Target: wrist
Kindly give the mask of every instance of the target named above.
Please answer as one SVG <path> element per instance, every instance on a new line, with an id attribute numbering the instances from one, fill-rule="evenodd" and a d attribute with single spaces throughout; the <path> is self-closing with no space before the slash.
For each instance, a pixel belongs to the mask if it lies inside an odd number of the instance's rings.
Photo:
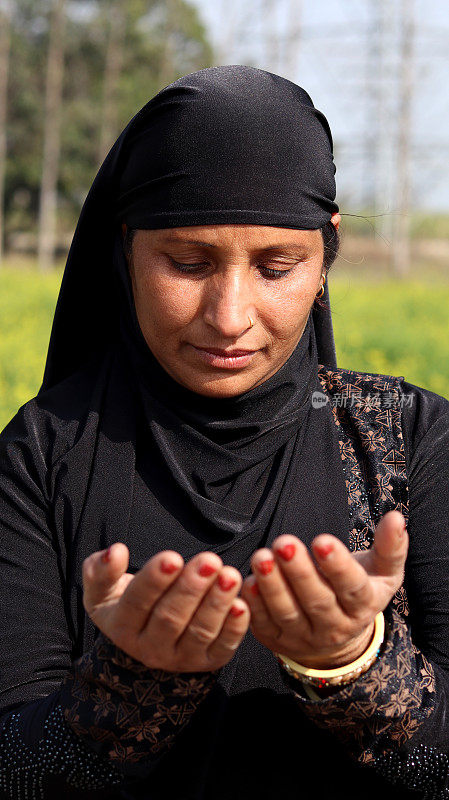
<path id="1" fill-rule="evenodd" d="M 287 654 L 292 660 L 301 663 L 304 667 L 327 670 L 345 666 L 355 661 L 362 656 L 367 649 L 373 637 L 375 624 L 374 620 L 358 637 L 347 644 L 345 648 L 328 654 L 321 654 L 316 657 L 297 657 Z"/>
<path id="2" fill-rule="evenodd" d="M 279 653 L 275 653 L 276 658 L 282 666 L 289 674 L 303 682 L 319 687 L 342 686 L 355 680 L 367 671 L 378 657 L 384 639 L 385 621 L 383 613 L 379 611 L 374 621 L 374 633 L 368 646 L 360 656 L 350 663 L 329 669 L 310 667 L 295 661 L 289 657 Z"/>

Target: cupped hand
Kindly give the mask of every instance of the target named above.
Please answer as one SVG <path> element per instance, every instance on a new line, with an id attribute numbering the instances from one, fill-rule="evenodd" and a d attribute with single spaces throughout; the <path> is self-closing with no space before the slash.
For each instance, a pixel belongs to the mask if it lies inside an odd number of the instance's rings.
<path id="1" fill-rule="evenodd" d="M 94 553 L 83 562 L 84 607 L 95 625 L 113 642 L 124 651 L 150 668 L 176 672 L 214 671 L 227 663 L 233 656 L 249 626 L 249 609 L 245 601 L 236 597 L 241 587 L 241 574 L 234 568 L 223 564 L 219 556 L 210 552 L 200 552 L 185 565 L 180 554 L 174 551 L 158 552 L 134 575 L 126 572 L 129 561 L 129 551 L 123 543 L 116 543 L 107 551 Z"/>
<path id="2" fill-rule="evenodd" d="M 329 534 L 321 534 L 312 541 L 312 555 L 299 539 L 284 533 L 274 541 L 271 549 L 265 548 L 254 551 L 251 564 L 253 574 L 243 581 L 241 595 L 249 604 L 251 611 L 251 631 L 260 642 L 275 653 L 280 653 L 307 667 L 322 669 L 330 669 L 350 663 L 364 653 L 371 640 L 377 613 L 384 610 L 403 581 L 405 564 L 408 548 L 408 536 L 403 515 L 395 510 L 384 514 L 376 528 L 373 545 L 369 550 L 351 553 L 340 540 Z"/>

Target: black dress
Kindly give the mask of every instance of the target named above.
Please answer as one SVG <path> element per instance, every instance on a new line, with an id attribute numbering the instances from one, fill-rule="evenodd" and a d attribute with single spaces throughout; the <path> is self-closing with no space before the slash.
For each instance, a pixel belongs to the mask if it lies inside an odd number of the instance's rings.
<path id="1" fill-rule="evenodd" d="M 446 719 L 449 679 L 449 401 L 400 379 L 400 390 L 404 397 L 402 424 L 409 489 L 409 518 L 410 548 L 406 571 L 412 626 L 407 625 L 392 605 L 386 609 L 387 635 L 382 654 L 367 674 L 326 701 L 312 699 L 278 667 L 283 691 L 274 691 L 260 679 L 256 688 L 225 700 L 218 696 L 214 673 L 174 674 L 150 670 L 129 658 L 100 633 L 90 648 L 79 650 L 84 632 L 73 629 L 73 598 L 69 591 L 75 579 L 67 547 L 77 512 L 52 483 L 55 465 L 71 450 L 82 449 L 91 388 L 84 374 L 83 383 L 73 384 L 72 408 L 59 409 L 57 386 L 38 402 L 35 398 L 22 407 L 0 436 L 1 607 L 2 611 L 0 695 L 1 699 L 0 786 L 4 797 L 19 798 L 187 798 L 208 800 L 279 797 L 350 798 L 356 797 L 449 798 L 449 728 Z M 380 751 L 383 733 L 393 721 L 396 738 L 388 755 Z M 258 676 L 273 656 L 261 647 Z M 104 546 L 104 531 L 92 531 L 97 550 Z M 65 475 L 65 485 L 77 484 L 80 474 Z"/>

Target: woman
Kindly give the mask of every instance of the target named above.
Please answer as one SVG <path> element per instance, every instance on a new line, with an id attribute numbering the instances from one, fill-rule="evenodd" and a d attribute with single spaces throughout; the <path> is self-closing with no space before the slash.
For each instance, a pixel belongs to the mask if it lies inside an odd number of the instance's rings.
<path id="1" fill-rule="evenodd" d="M 135 116 L 109 153 L 85 202 L 69 255 L 56 311 L 43 383 L 38 396 L 23 406 L 1 435 L 2 609 L 2 789 L 6 797 L 220 798 L 291 797 L 446 797 L 449 790 L 449 733 L 445 719 L 449 664 L 447 550 L 449 402 L 398 377 L 337 369 L 326 279 L 338 246 L 332 138 L 327 122 L 302 89 L 277 75 L 240 65 L 201 70 L 166 87 Z"/>

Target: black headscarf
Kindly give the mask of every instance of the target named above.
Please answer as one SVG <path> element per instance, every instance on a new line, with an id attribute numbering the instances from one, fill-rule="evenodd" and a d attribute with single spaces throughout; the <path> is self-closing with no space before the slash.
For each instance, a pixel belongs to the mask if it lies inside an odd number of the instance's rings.
<path id="1" fill-rule="evenodd" d="M 54 320 L 42 388 L 47 389 L 85 363 L 94 348 L 101 350 L 115 337 L 119 324 L 119 297 L 111 270 L 114 242 L 121 222 L 142 229 L 208 224 L 241 223 L 313 230 L 322 227 L 339 208 L 336 204 L 332 136 L 326 119 L 303 89 L 280 76 L 250 67 L 238 65 L 209 68 L 184 76 L 161 91 L 136 114 L 114 144 L 99 171 L 85 201 L 69 253 Z M 336 360 L 330 308 L 320 307 L 313 312 L 319 362 L 335 366 Z M 322 299 L 329 306 L 328 284 Z"/>
<path id="2" fill-rule="evenodd" d="M 305 229 L 321 228 L 336 210 L 332 141 L 328 123 L 302 88 L 274 74 L 239 65 L 200 70 L 166 87 L 138 113 L 119 137 L 98 173 L 84 205 L 70 251 L 58 301 L 41 392 L 101 359 L 90 416 L 79 435 L 86 453 L 80 468 L 88 487 L 75 540 L 73 585 L 79 589 L 82 558 L 114 541 L 127 542 L 133 572 L 161 548 L 178 550 L 186 560 L 200 550 L 212 550 L 247 575 L 252 552 L 284 531 L 296 534 L 308 545 L 319 532 L 330 531 L 347 543 L 349 523 L 347 497 L 336 432 L 329 405 L 313 405 L 312 393 L 320 390 L 317 361 L 336 366 L 330 309 L 313 310 L 293 355 L 270 379 L 241 395 L 227 398 L 205 397 L 185 388 L 168 375 L 149 349 L 138 324 L 120 230 L 122 221 L 135 228 L 157 228 L 202 224 L 241 223 Z M 248 633 L 232 661 L 220 672 L 214 727 L 218 748 L 224 747 L 227 725 L 239 724 L 239 709 L 227 707 L 223 698 L 265 688 L 275 693 L 286 693 L 275 658 Z M 93 632 L 84 628 L 82 604 L 74 589 L 71 607 L 82 649 L 88 647 Z M 206 746 L 199 720 L 197 732 L 188 746 Z M 264 717 L 273 732 L 277 722 Z M 215 747 L 209 729 L 208 746 Z"/>

